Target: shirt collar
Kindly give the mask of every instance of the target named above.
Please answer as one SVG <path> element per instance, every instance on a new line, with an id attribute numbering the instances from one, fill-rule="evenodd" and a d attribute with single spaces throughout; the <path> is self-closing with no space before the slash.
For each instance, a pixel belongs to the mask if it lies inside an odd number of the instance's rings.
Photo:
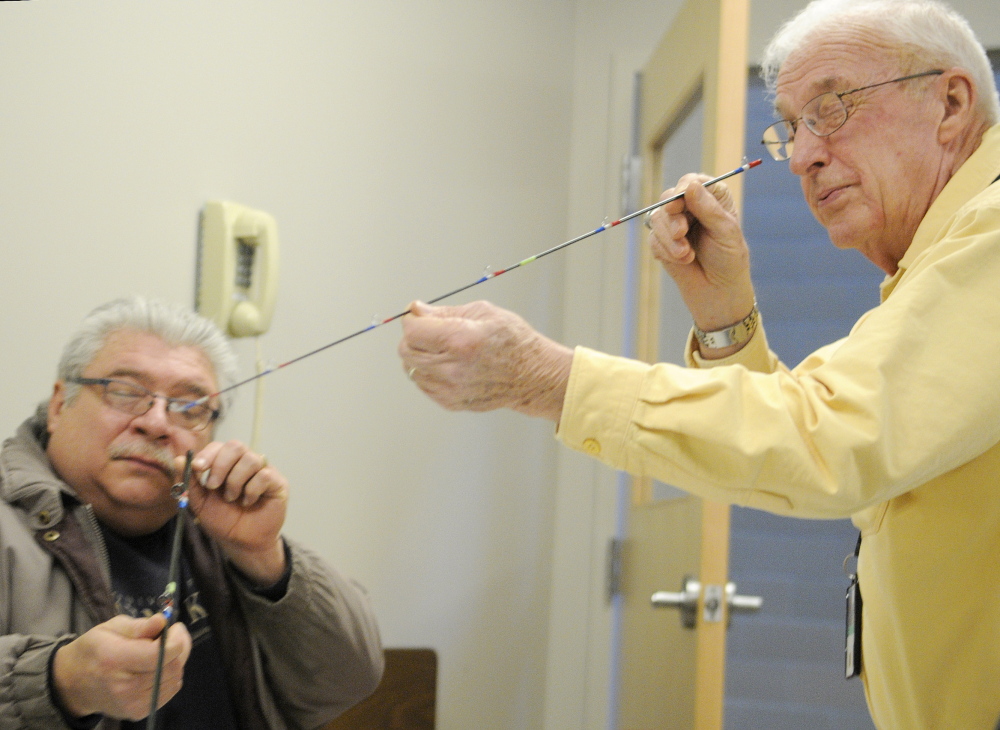
<path id="1" fill-rule="evenodd" d="M 961 166 L 947 183 L 930 207 L 921 222 L 895 273 L 884 280 L 880 288 L 882 302 L 886 300 L 916 258 L 937 241 L 942 231 L 959 208 L 992 183 L 1000 171 L 1000 123 L 987 130 L 979 147 Z"/>

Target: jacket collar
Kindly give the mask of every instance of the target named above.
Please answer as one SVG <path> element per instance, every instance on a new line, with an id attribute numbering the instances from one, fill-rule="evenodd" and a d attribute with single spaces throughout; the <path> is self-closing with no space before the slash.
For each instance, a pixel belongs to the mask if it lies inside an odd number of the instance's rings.
<path id="1" fill-rule="evenodd" d="M 6 440 L 0 452 L 0 499 L 22 510 L 28 515 L 31 526 L 36 529 L 45 528 L 61 521 L 64 511 L 64 498 L 78 503 L 74 491 L 58 477 L 52 467 L 44 448 L 47 434 L 46 427 L 46 409 L 43 403 L 33 416 L 28 419 L 19 427 L 14 436 Z"/>

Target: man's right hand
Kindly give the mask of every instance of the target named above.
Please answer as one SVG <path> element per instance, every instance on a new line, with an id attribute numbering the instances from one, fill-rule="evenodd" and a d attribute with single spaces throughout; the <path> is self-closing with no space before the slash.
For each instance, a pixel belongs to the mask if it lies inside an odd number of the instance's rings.
<path id="1" fill-rule="evenodd" d="M 116 719 L 141 720 L 149 715 L 161 634 L 166 624 L 166 618 L 159 613 L 151 617 L 138 619 L 120 615 L 96 626 L 56 651 L 52 669 L 54 689 L 66 710 L 77 718 L 97 713 Z M 174 696 L 181 687 L 184 667 L 190 653 L 192 644 L 190 634 L 182 623 L 174 623 L 168 631 L 159 698 L 160 707 Z"/>
<path id="2" fill-rule="evenodd" d="M 740 227 L 731 193 L 725 183 L 718 183 L 706 189 L 703 185 L 708 176 L 690 174 L 682 177 L 675 188 L 665 191 L 661 199 L 686 190 L 684 197 L 665 205 L 653 212 L 650 219 L 651 234 L 650 239 L 651 251 L 674 280 L 696 324 L 705 332 L 722 329 L 740 321 L 752 310 L 755 300 L 750 274 L 749 252 Z"/>
<path id="3" fill-rule="evenodd" d="M 398 351 L 410 379 L 438 404 L 450 410 L 467 410 L 481 412 L 507 407 L 527 415 L 559 422 L 573 358 L 572 350 L 541 335 L 517 315 L 484 301 L 456 306 L 432 306 L 419 302 L 411 303 L 410 313 L 403 319 L 403 335 Z"/>

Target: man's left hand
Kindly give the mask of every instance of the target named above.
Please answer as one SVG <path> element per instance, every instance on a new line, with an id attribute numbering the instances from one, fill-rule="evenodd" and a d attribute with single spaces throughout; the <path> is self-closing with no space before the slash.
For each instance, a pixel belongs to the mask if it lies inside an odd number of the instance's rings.
<path id="1" fill-rule="evenodd" d="M 264 457 L 238 441 L 211 442 L 195 455 L 192 463 L 193 475 L 190 491 L 191 508 L 206 533 L 217 540 L 228 558 L 247 577 L 260 586 L 272 585 L 282 577 L 286 567 L 284 547 L 280 534 L 286 515 L 289 487 L 288 482 L 278 470 L 268 465 Z M 174 465 L 178 474 L 183 473 L 185 457 L 178 457 Z"/>

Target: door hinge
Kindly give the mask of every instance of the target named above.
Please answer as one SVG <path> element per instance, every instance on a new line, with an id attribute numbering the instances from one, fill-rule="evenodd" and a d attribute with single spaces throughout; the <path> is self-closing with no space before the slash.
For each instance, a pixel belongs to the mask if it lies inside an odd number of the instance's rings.
<path id="1" fill-rule="evenodd" d="M 621 214 L 626 215 L 639 207 L 639 203 L 641 191 L 642 171 L 642 157 L 637 155 L 626 154 L 622 159 L 621 170 L 620 204 Z"/>
<path id="2" fill-rule="evenodd" d="M 606 579 L 606 587 L 607 597 L 610 602 L 616 595 L 621 594 L 622 588 L 622 558 L 624 542 L 621 538 L 610 538 L 608 545 L 608 553 Z"/>

